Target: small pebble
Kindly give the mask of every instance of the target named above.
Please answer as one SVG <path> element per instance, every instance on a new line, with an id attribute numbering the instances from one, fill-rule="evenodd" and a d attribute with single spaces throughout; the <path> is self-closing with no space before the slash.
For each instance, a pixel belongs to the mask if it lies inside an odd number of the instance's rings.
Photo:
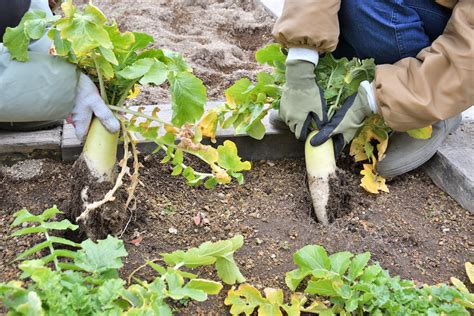
<path id="1" fill-rule="evenodd" d="M 171 234 L 175 234 L 175 236 L 178 232 L 178 230 L 176 228 L 172 227 L 170 228 L 169 228 L 168 232 Z"/>

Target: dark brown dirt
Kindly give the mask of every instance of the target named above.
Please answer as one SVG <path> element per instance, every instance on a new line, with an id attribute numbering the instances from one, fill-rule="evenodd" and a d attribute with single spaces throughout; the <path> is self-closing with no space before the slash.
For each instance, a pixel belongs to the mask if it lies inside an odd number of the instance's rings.
<path id="1" fill-rule="evenodd" d="M 79 238 L 86 237 L 94 240 L 99 239 L 105 239 L 109 234 L 114 235 L 120 234 L 124 227 L 128 219 L 125 203 L 127 199 L 127 195 L 123 186 L 114 195 L 115 199 L 91 211 L 85 220 L 79 221 Z M 72 175 L 74 179 L 71 188 L 71 196 L 70 201 L 65 208 L 67 218 L 73 222 L 85 211 L 84 204 L 102 200 L 107 193 L 113 188 L 114 184 L 106 181 L 102 182 L 98 182 L 97 180 L 90 172 L 82 156 L 73 164 Z"/>
<path id="2" fill-rule="evenodd" d="M 329 189 L 330 187 L 328 206 L 327 204 L 328 216 L 329 222 L 331 223 L 338 218 L 340 218 L 346 215 L 350 212 L 350 208 L 351 192 L 352 188 L 348 180 L 350 177 L 349 173 L 341 169 L 336 169 L 336 176 L 329 178 Z"/>
<path id="3" fill-rule="evenodd" d="M 452 275 L 466 281 L 463 263 L 474 258 L 474 217 L 436 187 L 422 171 L 416 171 L 401 177 L 390 183 L 391 194 L 369 195 L 358 186 L 358 176 L 353 175 L 347 178 L 351 191 L 348 213 L 326 228 L 315 222 L 311 213 L 311 205 L 305 185 L 304 161 L 255 161 L 252 171 L 246 174 L 246 183 L 241 186 L 235 184 L 213 190 L 189 187 L 179 178 L 169 176 L 170 168 L 160 164 L 158 159 L 152 158 L 145 161 L 141 179 L 145 185 L 138 190 L 137 207 L 124 237 L 129 253 L 122 274 L 126 276 L 147 259 L 157 258 L 160 252 L 196 246 L 205 241 L 224 239 L 241 233 L 245 238 L 245 245 L 236 255 L 236 261 L 249 282 L 260 288 L 284 286 L 284 273 L 294 268 L 291 253 L 308 244 L 321 244 L 330 252 L 346 250 L 356 252 L 371 251 L 373 260 L 378 261 L 392 273 L 424 283 L 447 282 Z M 2 281 L 16 277 L 18 272 L 12 260 L 16 254 L 37 242 L 37 238 L 8 238 L 13 213 L 24 206 L 35 212 L 56 204 L 64 209 L 71 197 L 71 185 L 75 180 L 70 164 L 43 160 L 42 171 L 35 177 L 27 181 L 16 180 L 10 175 L 0 174 L 0 261 Z M 195 315 L 205 311 L 218 311 L 221 316 L 226 309 L 222 304 L 224 292 L 221 296 L 200 304 L 194 303 L 181 311 L 181 315 Z M 193 218 L 200 212 L 209 220 L 208 224 L 195 225 Z M 139 276 L 146 279 L 154 275 L 145 269 Z M 208 268 L 202 275 L 216 277 Z"/>

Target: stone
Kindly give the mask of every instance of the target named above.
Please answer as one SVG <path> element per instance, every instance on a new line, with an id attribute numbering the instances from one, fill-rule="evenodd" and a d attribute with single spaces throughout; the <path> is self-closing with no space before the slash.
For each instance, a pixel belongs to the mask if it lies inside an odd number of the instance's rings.
<path id="1" fill-rule="evenodd" d="M 463 124 L 456 132 L 449 136 L 437 153 L 429 162 L 425 164 L 424 169 L 431 178 L 435 184 L 457 201 L 464 208 L 474 213 L 474 120 L 464 120 Z"/>

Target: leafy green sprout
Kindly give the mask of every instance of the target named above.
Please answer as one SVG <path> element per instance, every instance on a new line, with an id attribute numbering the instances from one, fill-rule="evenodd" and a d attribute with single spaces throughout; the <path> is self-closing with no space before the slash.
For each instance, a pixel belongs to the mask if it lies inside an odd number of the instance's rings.
<path id="1" fill-rule="evenodd" d="M 130 275 L 128 285 L 119 277 L 119 271 L 123 266 L 122 258 L 128 255 L 122 241 L 109 235 L 107 239 L 94 242 L 88 239 L 79 244 L 50 234 L 50 230 L 59 231 L 74 230 L 78 228 L 67 220 L 56 222 L 53 218 L 62 213 L 54 206 L 37 216 L 24 209 L 16 213 L 12 227 L 31 225 L 15 231 L 12 236 L 17 237 L 41 233 L 45 240 L 21 253 L 17 258 L 20 262 L 19 267 L 22 272 L 21 279 L 28 281 L 13 280 L 6 283 L 0 283 L 0 301 L 11 315 L 172 315 L 172 309 L 169 305 L 170 301 L 205 301 L 209 295 L 217 295 L 224 286 L 219 282 L 201 278 L 195 274 L 184 270 L 184 268 L 197 268 L 207 266 L 214 266 L 218 275 L 225 283 L 232 284 L 245 281 L 234 261 L 233 255 L 243 244 L 242 236 L 213 243 L 209 242 L 188 250 L 161 254 L 161 259 L 146 261 L 146 265 L 157 271 L 158 276 L 150 282 L 141 280 L 133 276 L 135 272 Z M 41 257 L 39 254 L 49 249 L 49 254 Z M 37 259 L 26 260 L 32 257 Z"/>

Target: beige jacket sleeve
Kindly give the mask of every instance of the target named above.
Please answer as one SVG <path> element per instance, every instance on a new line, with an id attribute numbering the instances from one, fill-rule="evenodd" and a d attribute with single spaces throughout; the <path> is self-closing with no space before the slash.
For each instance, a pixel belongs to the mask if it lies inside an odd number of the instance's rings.
<path id="1" fill-rule="evenodd" d="M 285 47 L 304 47 L 314 49 L 321 53 L 330 52 L 334 51 L 338 43 L 339 29 L 338 13 L 340 6 L 340 0 L 285 0 L 283 13 L 274 26 L 273 33 L 274 38 Z"/>
<path id="2" fill-rule="evenodd" d="M 443 34 L 428 47 L 420 52 L 416 58 L 405 58 L 393 65 L 381 65 L 377 67 L 375 85 L 377 102 L 380 112 L 389 126 L 398 131 L 402 131 L 427 126 L 439 120 L 447 119 L 460 113 L 474 104 L 474 0 L 460 0 L 455 7 L 451 18 Z"/>

